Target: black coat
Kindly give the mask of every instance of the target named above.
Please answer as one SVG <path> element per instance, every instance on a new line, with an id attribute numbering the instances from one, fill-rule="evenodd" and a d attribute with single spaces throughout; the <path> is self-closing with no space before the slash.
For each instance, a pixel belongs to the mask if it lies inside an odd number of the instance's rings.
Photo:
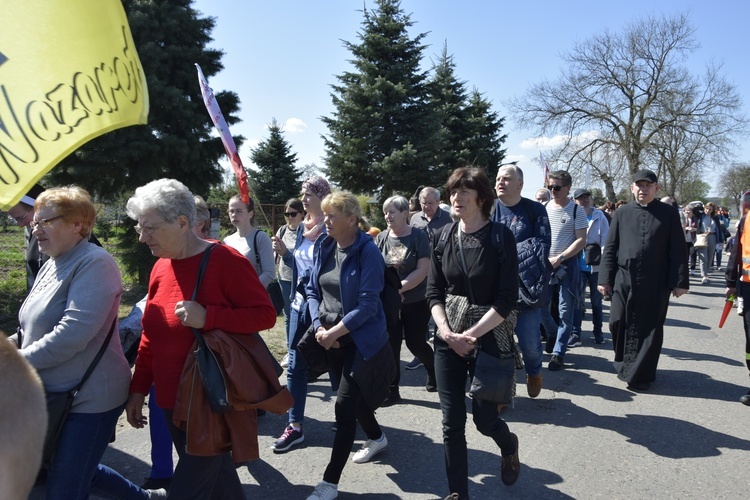
<path id="1" fill-rule="evenodd" d="M 618 370 L 620 378 L 629 382 L 653 382 L 663 337 L 663 327 L 666 317 L 670 294 L 673 288 L 689 288 L 687 249 L 681 222 L 677 210 L 655 199 L 645 207 L 633 202 L 622 207 L 615 212 L 602 256 L 599 272 L 599 284 L 611 286 L 612 300 L 610 311 L 610 327 L 613 337 L 615 352 L 615 365 Z"/>

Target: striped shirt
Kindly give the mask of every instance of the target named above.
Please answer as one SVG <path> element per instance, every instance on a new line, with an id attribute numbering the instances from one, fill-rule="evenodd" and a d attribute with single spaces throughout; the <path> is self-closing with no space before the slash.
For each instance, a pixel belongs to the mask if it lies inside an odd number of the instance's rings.
<path id="1" fill-rule="evenodd" d="M 546 205 L 551 231 L 552 241 L 550 252 L 550 260 L 566 250 L 576 239 L 575 232 L 578 229 L 587 229 L 588 223 L 584 209 L 571 200 L 565 207 L 561 208 L 551 202 Z M 573 212 L 574 210 L 578 210 L 574 219 Z"/>

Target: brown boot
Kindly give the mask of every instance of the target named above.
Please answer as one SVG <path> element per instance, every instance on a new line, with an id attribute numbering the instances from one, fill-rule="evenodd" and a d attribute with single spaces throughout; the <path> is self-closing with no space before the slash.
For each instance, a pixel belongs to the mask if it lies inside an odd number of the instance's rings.
<path id="1" fill-rule="evenodd" d="M 530 398 L 536 398 L 540 394 L 542 387 L 542 373 L 537 373 L 539 374 L 531 376 L 527 375 L 527 392 Z"/>

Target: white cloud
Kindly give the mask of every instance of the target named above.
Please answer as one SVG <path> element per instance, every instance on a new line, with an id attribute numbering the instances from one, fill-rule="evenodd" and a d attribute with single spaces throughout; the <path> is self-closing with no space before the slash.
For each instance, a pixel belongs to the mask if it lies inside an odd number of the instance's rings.
<path id="1" fill-rule="evenodd" d="M 307 125 L 302 119 L 292 117 L 287 119 L 285 123 L 283 128 L 285 132 L 292 133 L 299 133 L 303 132 L 307 129 Z"/>
<path id="2" fill-rule="evenodd" d="M 550 150 L 558 148 L 564 144 L 568 140 L 568 136 L 562 135 L 557 135 L 552 137 L 544 137 L 546 136 L 524 139 L 519 145 L 520 148 L 526 150 Z M 590 131 L 579 134 L 573 138 L 573 143 L 580 143 L 588 141 L 598 136 L 600 132 L 594 131 Z"/>

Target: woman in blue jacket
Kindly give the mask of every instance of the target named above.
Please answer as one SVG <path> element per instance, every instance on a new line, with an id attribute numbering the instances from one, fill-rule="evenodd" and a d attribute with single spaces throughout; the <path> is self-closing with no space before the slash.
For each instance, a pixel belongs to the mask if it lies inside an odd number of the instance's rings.
<path id="1" fill-rule="evenodd" d="M 314 263 L 309 283 L 306 290 L 309 309 L 317 342 L 326 349 L 341 349 L 339 355 L 331 357 L 332 372 L 340 378 L 335 406 L 336 432 L 330 459 L 323 478 L 307 500 L 330 500 L 337 497 L 338 483 L 355 439 L 356 423 L 360 424 L 368 439 L 352 459 L 356 464 L 368 462 L 387 446 L 388 442 L 374 415 L 374 410 L 381 405 L 386 396 L 395 373 L 395 365 L 388 341 L 385 316 L 380 297 L 384 284 L 384 261 L 371 236 L 363 231 L 369 228 L 362 216 L 357 198 L 349 192 L 337 192 L 326 197 L 321 203 L 328 235 L 322 242 L 319 257 Z"/>

